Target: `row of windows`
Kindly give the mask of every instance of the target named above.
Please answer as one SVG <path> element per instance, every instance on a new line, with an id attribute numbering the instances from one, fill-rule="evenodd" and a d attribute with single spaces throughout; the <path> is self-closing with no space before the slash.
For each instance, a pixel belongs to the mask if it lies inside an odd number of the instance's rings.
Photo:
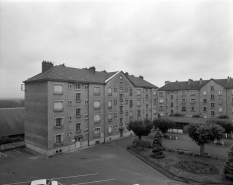
<path id="1" fill-rule="evenodd" d="M 221 104 L 223 104 L 223 99 L 218 99 L 218 103 Z M 190 103 L 195 103 L 196 101 L 196 99 L 190 99 Z M 181 103 L 185 103 L 188 101 L 185 99 L 181 99 Z M 159 101 L 160 104 L 163 104 L 164 102 L 163 98 L 162 100 L 161 98 Z M 207 103 L 207 99 L 203 99 L 203 103 Z M 212 95 L 210 100 L 214 100 L 214 94 L 213 97 Z M 232 104 L 233 102 L 233 97 L 232 99 Z M 173 104 L 172 102 L 171 104 Z"/>

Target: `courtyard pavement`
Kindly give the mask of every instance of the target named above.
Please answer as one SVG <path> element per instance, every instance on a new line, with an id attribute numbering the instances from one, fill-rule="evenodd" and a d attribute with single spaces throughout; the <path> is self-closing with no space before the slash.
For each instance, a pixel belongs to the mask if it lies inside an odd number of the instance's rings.
<path id="1" fill-rule="evenodd" d="M 16 184 L 24 185 L 33 180 L 46 178 L 56 180 L 65 185 L 97 184 L 106 185 L 132 185 L 136 184 L 143 185 L 184 185 L 184 183 L 173 181 L 149 166 L 129 153 L 125 150 L 128 144 L 130 144 L 134 138 L 134 136 L 117 140 L 110 143 L 102 144 L 82 150 L 48 158 L 40 155 L 27 149 L 19 149 L 17 151 L 8 151 L 3 153 L 8 157 L 0 156 L 0 184 L 3 185 L 18 185 Z"/>

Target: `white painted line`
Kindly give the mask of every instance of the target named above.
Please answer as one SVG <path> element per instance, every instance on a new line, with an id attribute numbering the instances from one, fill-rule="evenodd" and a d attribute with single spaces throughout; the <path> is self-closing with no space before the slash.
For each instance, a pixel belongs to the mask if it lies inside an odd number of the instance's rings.
<path id="1" fill-rule="evenodd" d="M 22 153 L 16 150 L 12 150 L 14 151 L 20 154 Z"/>
<path id="2" fill-rule="evenodd" d="M 104 180 L 94 181 L 82 183 L 74 184 L 70 184 L 73 185 L 78 185 L 89 184 L 103 182 L 108 181 L 112 181 L 116 179 L 108 179 Z"/>
<path id="3" fill-rule="evenodd" d="M 49 178 L 52 179 L 58 179 L 71 178 L 80 177 L 87 176 L 96 175 L 99 173 L 94 173 L 96 174 L 89 174 L 74 176 L 63 177 L 55 178 Z M 27 181 L 25 182 L 12 183 L 6 184 L 2 184 L 4 185 L 8 185 L 19 184 L 31 182 L 32 181 Z"/>
<path id="4" fill-rule="evenodd" d="M 0 152 L 0 156 L 3 155 L 6 157 L 8 156 Z"/>

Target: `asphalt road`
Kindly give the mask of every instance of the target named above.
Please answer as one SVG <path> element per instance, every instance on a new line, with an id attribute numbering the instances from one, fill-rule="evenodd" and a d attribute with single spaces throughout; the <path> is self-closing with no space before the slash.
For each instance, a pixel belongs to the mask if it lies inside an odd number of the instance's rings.
<path id="1" fill-rule="evenodd" d="M 0 157 L 0 184 L 3 185 L 18 185 L 16 184 L 24 185 L 33 180 L 40 179 L 54 179 L 65 185 L 77 184 L 78 185 L 89 184 L 98 185 L 96 184 L 107 185 L 131 185 L 135 184 L 144 185 L 174 185 L 183 184 L 185 183 L 176 182 L 169 179 L 132 155 L 125 150 L 128 143 L 132 142 L 133 138 L 129 137 L 108 143 L 85 149 L 80 151 L 76 151 L 51 158 L 47 158 L 39 155 L 27 149 L 19 149 L 18 152 L 10 151 L 4 153 L 8 157 Z"/>

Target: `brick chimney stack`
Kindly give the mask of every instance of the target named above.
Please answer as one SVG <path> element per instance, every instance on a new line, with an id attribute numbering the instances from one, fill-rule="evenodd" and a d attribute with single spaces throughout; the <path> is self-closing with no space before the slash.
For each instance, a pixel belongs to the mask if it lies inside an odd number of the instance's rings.
<path id="1" fill-rule="evenodd" d="M 97 69 L 93 66 L 88 68 L 90 69 L 89 70 L 94 74 L 95 74 L 95 69 Z"/>
<path id="2" fill-rule="evenodd" d="M 128 72 L 124 72 L 126 73 L 124 74 L 128 76 L 130 74 Z"/>
<path id="3" fill-rule="evenodd" d="M 202 80 L 203 81 L 201 77 L 200 79 L 200 84 L 202 84 Z"/>
<path id="4" fill-rule="evenodd" d="M 139 78 L 141 78 L 143 81 L 143 76 L 140 75 Z"/>
<path id="5" fill-rule="evenodd" d="M 171 82 L 169 81 L 165 81 L 165 85 L 166 85 Z"/>
<path id="6" fill-rule="evenodd" d="M 53 67 L 54 67 L 53 63 L 48 61 L 43 61 L 42 64 L 42 73 L 46 72 L 47 71 Z"/>
<path id="7" fill-rule="evenodd" d="M 193 80 L 191 79 L 189 79 L 188 82 L 189 86 Z"/>

